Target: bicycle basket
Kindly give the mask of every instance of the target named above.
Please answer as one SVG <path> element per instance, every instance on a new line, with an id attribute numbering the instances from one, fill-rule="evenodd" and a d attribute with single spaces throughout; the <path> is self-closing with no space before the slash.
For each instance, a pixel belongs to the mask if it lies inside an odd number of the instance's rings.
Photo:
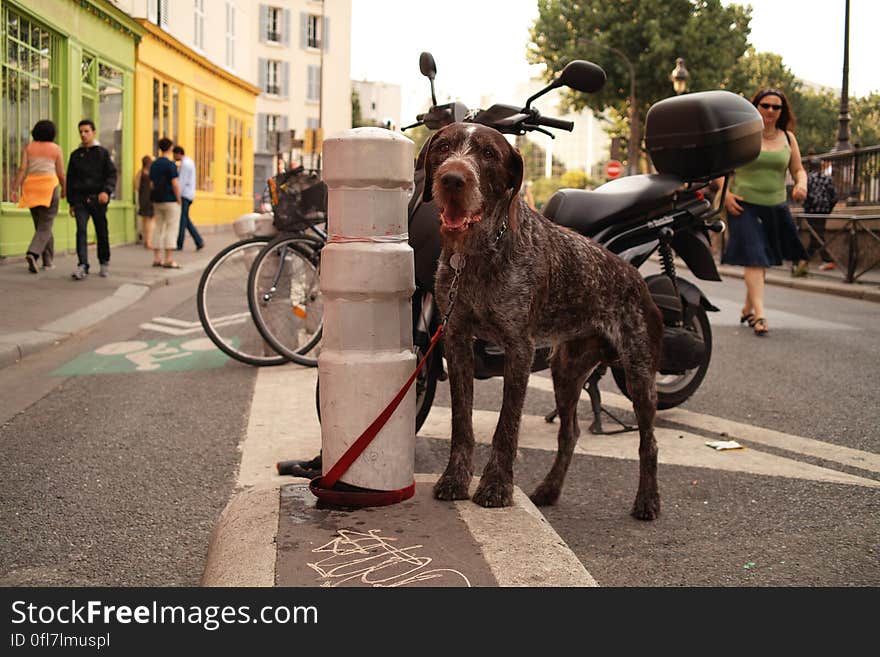
<path id="1" fill-rule="evenodd" d="M 273 214 L 273 225 L 281 232 L 300 232 L 315 224 L 326 221 L 327 199 L 327 186 L 315 172 L 305 172 L 301 166 L 297 168 L 277 175 L 268 181 Z"/>

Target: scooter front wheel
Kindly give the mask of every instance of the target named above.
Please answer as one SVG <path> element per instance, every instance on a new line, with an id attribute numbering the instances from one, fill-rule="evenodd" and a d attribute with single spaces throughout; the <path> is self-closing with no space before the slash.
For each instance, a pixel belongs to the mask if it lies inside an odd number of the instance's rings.
<path id="1" fill-rule="evenodd" d="M 701 338 L 705 346 L 705 355 L 697 367 L 687 370 L 681 374 L 657 374 L 656 383 L 658 398 L 657 410 L 663 410 L 675 407 L 683 403 L 693 395 L 701 384 L 707 372 L 711 358 L 712 344 L 711 328 L 706 311 L 702 306 L 696 305 L 688 309 L 688 320 L 685 327 Z M 622 369 L 616 367 L 611 370 L 615 382 L 622 393 L 629 398 L 625 374 Z"/>

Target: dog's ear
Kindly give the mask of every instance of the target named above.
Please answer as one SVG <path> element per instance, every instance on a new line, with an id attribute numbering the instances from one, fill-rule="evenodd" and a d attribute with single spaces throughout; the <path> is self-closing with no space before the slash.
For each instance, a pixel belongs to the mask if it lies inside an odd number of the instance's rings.
<path id="1" fill-rule="evenodd" d="M 507 170 L 509 175 L 508 182 L 508 187 L 513 190 L 514 194 L 519 193 L 522 184 L 524 172 L 524 166 L 522 156 L 517 148 L 511 146 L 507 164 Z"/>
<path id="2" fill-rule="evenodd" d="M 512 231 L 517 230 L 518 220 L 518 211 L 519 205 L 518 200 L 523 178 L 523 160 L 519 150 L 511 146 L 508 161 L 507 168 L 509 176 L 508 183 L 510 198 L 508 209 L 508 223 Z"/>
<path id="3" fill-rule="evenodd" d="M 429 152 L 437 132 L 435 132 L 424 145 L 420 153 L 419 158 L 422 162 L 424 167 L 424 174 L 422 198 L 423 202 L 430 202 L 433 198 L 432 188 L 433 184 L 433 172 L 430 167 L 430 163 Z"/>

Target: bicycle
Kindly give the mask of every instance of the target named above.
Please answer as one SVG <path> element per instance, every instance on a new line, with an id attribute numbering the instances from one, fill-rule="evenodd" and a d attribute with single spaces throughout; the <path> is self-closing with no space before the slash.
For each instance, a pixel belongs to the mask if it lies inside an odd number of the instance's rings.
<path id="1" fill-rule="evenodd" d="M 197 294 L 197 311 L 205 333 L 220 350 L 238 361 L 255 366 L 273 366 L 287 363 L 289 359 L 279 353 L 264 340 L 253 319 L 247 301 L 247 286 L 248 274 L 253 263 L 264 248 L 274 238 L 270 236 L 253 236 L 229 245 L 220 251 L 208 264 L 200 278 Z"/>
<path id="2" fill-rule="evenodd" d="M 270 179 L 267 184 L 268 195 L 273 211 L 274 225 L 283 232 L 262 249 L 251 266 L 247 283 L 248 306 L 259 333 L 273 349 L 291 361 L 310 367 L 316 366 L 323 324 L 323 304 L 319 282 L 320 253 L 327 240 L 327 232 L 319 226 L 326 221 L 327 191 L 317 172 L 297 168 Z"/>

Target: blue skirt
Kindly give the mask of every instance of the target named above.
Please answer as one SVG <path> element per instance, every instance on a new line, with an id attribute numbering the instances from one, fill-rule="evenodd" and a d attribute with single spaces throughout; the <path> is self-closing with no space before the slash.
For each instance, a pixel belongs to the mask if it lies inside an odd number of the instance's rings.
<path id="1" fill-rule="evenodd" d="M 781 265 L 783 260 L 795 262 L 810 258 L 801 242 L 792 216 L 786 203 L 775 206 L 763 206 L 741 201 L 743 212 L 736 216 L 728 214 L 728 243 L 722 258 L 722 263 L 731 265 L 768 267 Z"/>

